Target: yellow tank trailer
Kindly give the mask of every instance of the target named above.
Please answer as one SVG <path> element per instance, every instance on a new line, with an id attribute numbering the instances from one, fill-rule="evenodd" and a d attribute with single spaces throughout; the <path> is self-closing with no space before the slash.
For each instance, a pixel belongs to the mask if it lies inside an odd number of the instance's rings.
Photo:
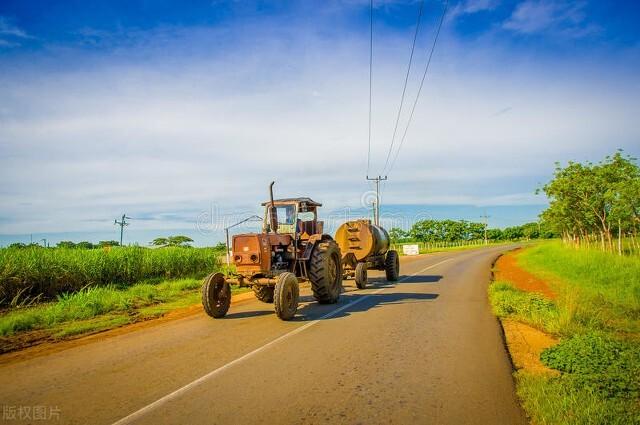
<path id="1" fill-rule="evenodd" d="M 334 238 L 340 248 L 342 255 L 342 262 L 344 278 L 354 278 L 358 288 L 363 289 L 367 286 L 367 269 L 385 270 L 387 281 L 397 281 L 399 274 L 399 260 L 398 253 L 394 250 L 390 250 L 390 237 L 385 229 L 372 223 L 368 218 L 344 222 L 337 230 Z"/>

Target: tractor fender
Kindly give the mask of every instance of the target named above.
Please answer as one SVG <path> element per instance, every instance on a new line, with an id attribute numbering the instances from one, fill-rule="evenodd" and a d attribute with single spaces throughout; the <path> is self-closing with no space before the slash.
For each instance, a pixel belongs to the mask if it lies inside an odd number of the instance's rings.
<path id="1" fill-rule="evenodd" d="M 334 240 L 331 236 L 327 234 L 315 234 L 310 236 L 304 251 L 300 259 L 306 261 L 310 259 L 312 254 L 313 250 L 318 243 L 324 242 L 330 240 Z"/>

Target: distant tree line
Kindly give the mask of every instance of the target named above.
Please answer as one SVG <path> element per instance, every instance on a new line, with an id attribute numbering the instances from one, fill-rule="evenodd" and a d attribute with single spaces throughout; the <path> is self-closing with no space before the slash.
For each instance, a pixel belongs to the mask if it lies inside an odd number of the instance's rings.
<path id="1" fill-rule="evenodd" d="M 485 224 L 463 220 L 421 220 L 414 223 L 412 227 L 407 231 L 397 228 L 392 228 L 389 232 L 392 242 L 407 242 L 411 241 L 424 242 L 448 242 L 482 240 L 485 236 Z M 544 223 L 528 223 L 523 225 L 510 227 L 503 229 L 495 228 L 487 229 L 487 240 L 492 241 L 500 241 L 547 238 L 552 238 L 556 236 L 552 229 Z"/>
<path id="2" fill-rule="evenodd" d="M 102 248 L 106 247 L 115 246 L 119 246 L 119 242 L 111 240 L 112 241 L 101 241 L 96 244 L 86 241 L 77 242 L 67 241 L 61 241 L 56 244 L 56 247 L 61 248 L 88 249 Z M 10 248 L 23 248 L 36 247 L 43 248 L 43 246 L 35 243 L 31 243 L 27 244 L 23 243 L 13 243 L 8 246 Z"/>
<path id="3" fill-rule="evenodd" d="M 551 226 L 562 238 L 565 242 L 577 245 L 596 246 L 605 251 L 617 251 L 622 255 L 622 239 L 627 236 L 633 249 L 638 250 L 637 234 L 640 223 L 640 170 L 635 159 L 619 151 L 597 163 L 587 163 L 570 162 L 564 168 L 557 162 L 553 179 L 539 190 L 545 193 L 551 202 L 549 206 L 540 217 Z"/>

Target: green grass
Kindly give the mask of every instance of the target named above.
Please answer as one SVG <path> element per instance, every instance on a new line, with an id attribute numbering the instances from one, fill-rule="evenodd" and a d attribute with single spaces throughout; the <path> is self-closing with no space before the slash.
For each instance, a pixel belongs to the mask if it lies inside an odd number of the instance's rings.
<path id="1" fill-rule="evenodd" d="M 560 372 L 560 376 L 536 374 L 523 370 L 516 372 L 517 392 L 526 411 L 535 424 L 640 424 L 640 321 L 638 291 L 640 284 L 640 257 L 619 257 L 612 254 L 568 248 L 558 243 L 544 243 L 524 250 L 518 257 L 518 263 L 524 269 L 547 281 L 558 296 L 552 301 L 534 293 L 524 292 L 505 282 L 495 282 L 490 286 L 489 295 L 494 313 L 501 318 L 511 318 L 531 325 L 561 338 L 559 344 L 544 351 L 540 357 L 543 364 Z"/>
<path id="2" fill-rule="evenodd" d="M 593 425 L 597 424 L 608 425 L 623 425 L 640 424 L 640 411 L 637 403 L 630 402 L 626 399 L 602 397 L 598 392 L 588 387 L 583 387 L 570 376 L 566 374 L 558 377 L 551 377 L 546 375 L 532 374 L 525 371 L 519 371 L 515 374 L 517 385 L 517 393 L 525 410 L 530 417 L 533 424 L 542 425 L 562 425 L 566 424 L 583 425 Z"/>
<path id="3" fill-rule="evenodd" d="M 171 279 L 183 277 L 201 277 L 219 267 L 218 257 L 219 251 L 209 248 L 188 248 L 172 247 L 156 249 L 137 247 L 115 247 L 108 249 L 80 249 L 30 247 L 32 248 L 0 248 L 0 306 L 19 306 L 28 304 L 35 299 L 39 301 L 55 299 L 57 295 L 78 291 L 85 287 L 108 287 L 112 285 L 126 286 L 150 279 Z"/>
<path id="4" fill-rule="evenodd" d="M 198 303 L 200 299 L 201 279 L 190 279 L 167 280 L 157 284 L 141 283 L 128 287 L 120 288 L 113 285 L 104 287 L 88 287 L 74 293 L 59 295 L 55 302 L 10 310 L 0 316 L 0 336 L 6 337 L 33 330 L 45 330 L 57 337 L 61 337 L 114 327 L 137 320 L 160 316 L 169 311 Z M 232 293 L 242 292 L 247 289 L 232 287 Z"/>
<path id="5" fill-rule="evenodd" d="M 512 318 L 528 324 L 547 332 L 552 333 L 558 333 L 561 327 L 560 322 L 560 313 L 558 308 L 555 303 L 536 293 L 521 291 L 510 284 L 506 282 L 493 282 L 489 289 L 489 296 L 494 314 L 501 318 Z"/>
<path id="6" fill-rule="evenodd" d="M 579 289 L 582 295 L 592 298 L 597 298 L 601 301 L 625 309 L 623 314 L 632 313 L 636 318 L 640 318 L 640 256 L 620 256 L 595 250 L 578 250 L 566 247 L 559 242 L 539 244 L 523 252 L 518 261 L 523 268 L 531 272 L 553 280 L 560 279 L 568 285 Z"/>

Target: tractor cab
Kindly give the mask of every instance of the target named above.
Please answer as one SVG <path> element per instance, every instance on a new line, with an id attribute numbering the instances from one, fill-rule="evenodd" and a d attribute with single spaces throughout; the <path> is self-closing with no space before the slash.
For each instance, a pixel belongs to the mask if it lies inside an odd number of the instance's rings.
<path id="1" fill-rule="evenodd" d="M 311 235 L 318 234 L 322 234 L 323 228 L 323 222 L 317 220 L 317 209 L 323 205 L 308 198 L 303 198 L 294 198 L 278 199 L 273 201 L 273 206 L 271 200 L 261 204 L 265 209 L 263 232 L 270 233 L 286 234 L 290 235 L 296 240 L 305 241 L 309 239 Z"/>

